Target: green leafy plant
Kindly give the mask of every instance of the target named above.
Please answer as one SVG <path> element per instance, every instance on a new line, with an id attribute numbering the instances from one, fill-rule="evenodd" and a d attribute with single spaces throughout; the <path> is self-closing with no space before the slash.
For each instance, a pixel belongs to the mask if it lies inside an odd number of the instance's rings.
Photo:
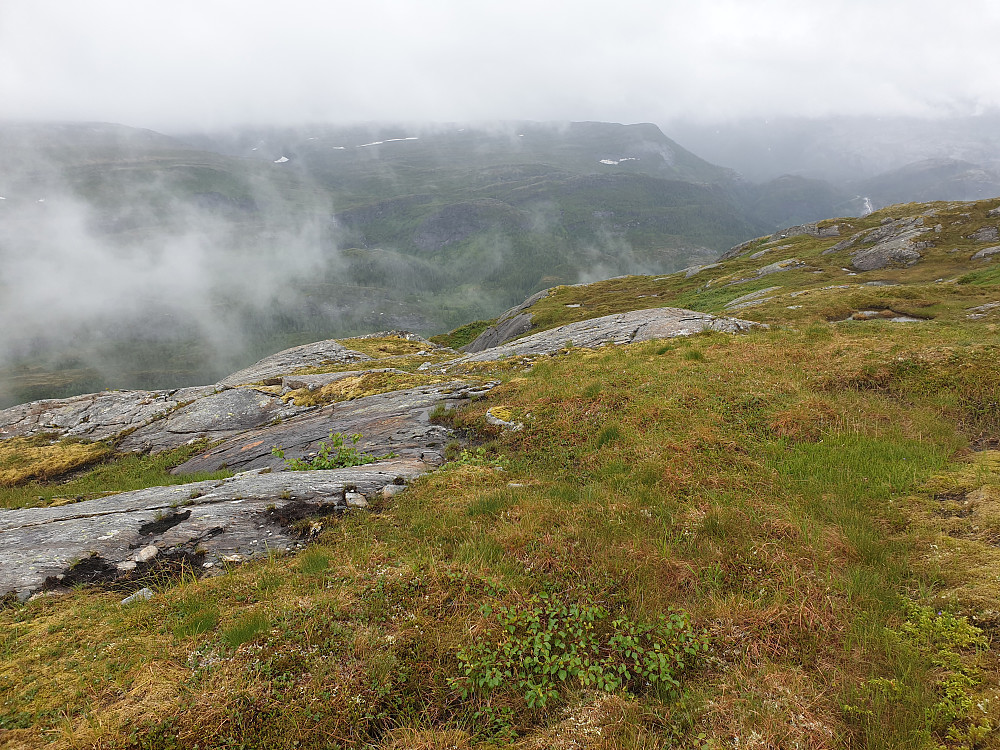
<path id="1" fill-rule="evenodd" d="M 333 469 L 370 464 L 376 461 L 395 457 L 397 454 L 391 453 L 380 456 L 360 452 L 355 446 L 362 438 L 361 434 L 354 434 L 350 436 L 350 445 L 348 445 L 345 436 L 331 431 L 328 437 L 328 442 L 323 440 L 319 443 L 317 455 L 310 459 L 286 458 L 284 450 L 276 446 L 272 448 L 271 454 L 286 461 L 286 469 L 294 471 Z"/>
<path id="2" fill-rule="evenodd" d="M 504 470 L 509 466 L 509 461 L 504 455 L 490 456 L 485 447 L 481 446 L 474 448 L 463 448 L 458 456 L 448 463 L 452 466 L 481 466 Z"/>
<path id="3" fill-rule="evenodd" d="M 652 687 L 676 696 L 680 690 L 679 674 L 691 666 L 709 648 L 706 636 L 695 631 L 686 612 L 672 611 L 651 623 L 638 623 L 625 616 L 615 618 L 603 607 L 589 603 L 564 603 L 543 594 L 530 598 L 527 608 L 483 605 L 480 612 L 487 618 L 494 617 L 495 624 L 489 635 L 470 648 L 457 653 L 465 674 L 451 682 L 463 697 L 505 688 L 513 689 L 522 695 L 529 708 L 543 707 L 559 697 L 562 689 L 572 683 L 609 692 L 624 691 L 638 693 Z"/>

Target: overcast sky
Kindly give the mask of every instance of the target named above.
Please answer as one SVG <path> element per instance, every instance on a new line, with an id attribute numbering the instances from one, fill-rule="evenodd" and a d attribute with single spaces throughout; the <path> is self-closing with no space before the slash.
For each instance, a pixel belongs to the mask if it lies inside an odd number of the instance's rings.
<path id="1" fill-rule="evenodd" d="M 973 114 L 1000 104 L 1000 2 L 987 0 L 575 0 L 183 0 L 0 0 L 0 116 L 22 119 L 104 120 L 168 131 L 245 123 L 397 121 L 550 120 L 666 121 L 678 117 L 707 120 L 749 116 L 856 114 Z"/>

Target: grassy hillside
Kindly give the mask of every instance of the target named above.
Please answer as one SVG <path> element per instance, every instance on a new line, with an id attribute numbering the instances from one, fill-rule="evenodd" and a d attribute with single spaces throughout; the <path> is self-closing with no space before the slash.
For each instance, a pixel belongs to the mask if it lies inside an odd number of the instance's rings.
<path id="1" fill-rule="evenodd" d="M 691 275 L 628 278 L 557 290 L 531 308 L 537 329 L 635 307 L 681 305 L 723 313 L 740 297 L 761 293 L 735 314 L 769 323 L 771 328 L 740 336 L 713 334 L 593 350 L 571 349 L 528 366 L 516 361 L 478 364 L 481 375 L 503 381 L 486 398 L 438 418 L 470 431 L 476 445 L 372 511 L 327 520 L 308 549 L 204 577 L 164 574 L 153 600 L 122 609 L 119 593 L 87 588 L 0 610 L 0 738 L 6 747 L 201 748 L 259 747 L 492 748 L 997 748 L 1000 722 L 1000 350 L 996 261 L 970 259 L 989 245 L 968 238 L 997 220 L 993 202 L 893 207 L 863 220 L 839 220 L 840 236 L 761 238 L 728 261 Z M 931 231 L 915 265 L 865 272 L 845 270 L 858 246 L 823 254 L 856 231 L 884 227 L 883 220 L 922 216 Z M 524 428 L 512 433 L 486 423 L 487 408 Z M 761 267 L 794 258 L 804 265 L 760 277 Z"/>

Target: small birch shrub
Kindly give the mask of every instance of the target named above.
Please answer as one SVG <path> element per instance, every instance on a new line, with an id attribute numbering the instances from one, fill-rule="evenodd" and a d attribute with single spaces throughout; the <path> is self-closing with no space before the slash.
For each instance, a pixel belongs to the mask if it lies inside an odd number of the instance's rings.
<path id="1" fill-rule="evenodd" d="M 671 611 L 653 623 L 638 623 L 625 616 L 615 618 L 603 607 L 588 603 L 563 603 L 545 595 L 538 595 L 529 600 L 527 608 L 482 605 L 481 613 L 496 623 L 490 632 L 475 645 L 457 654 L 465 674 L 451 682 L 463 698 L 500 689 L 512 689 L 523 697 L 529 708 L 542 708 L 559 697 L 563 689 L 573 684 L 611 692 L 625 691 L 633 694 L 656 688 L 673 696 L 680 695 L 680 675 L 708 650 L 707 637 L 695 631 L 686 612 Z"/>
<path id="2" fill-rule="evenodd" d="M 343 434 L 331 432 L 328 437 L 328 442 L 323 440 L 319 443 L 317 455 L 311 459 L 286 458 L 284 450 L 276 446 L 272 449 L 271 454 L 286 461 L 286 470 L 296 471 L 344 468 L 370 464 L 383 459 L 393 458 L 397 455 L 392 453 L 381 456 L 363 453 L 355 447 L 362 438 L 362 434 L 354 434 L 350 436 L 350 446 Z"/>

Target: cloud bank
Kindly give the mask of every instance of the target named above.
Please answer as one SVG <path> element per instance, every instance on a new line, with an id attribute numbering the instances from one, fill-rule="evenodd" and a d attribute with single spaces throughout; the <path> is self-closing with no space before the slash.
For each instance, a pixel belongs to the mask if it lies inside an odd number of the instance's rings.
<path id="1" fill-rule="evenodd" d="M 0 7 L 0 99 L 9 118 L 114 121 L 168 131 L 249 123 L 397 121 L 550 120 L 666 121 L 674 118 L 719 119 L 766 115 L 801 116 L 896 114 L 928 116 L 973 113 L 1000 105 L 999 50 L 1000 6 L 988 0 L 955 0 L 946 7 L 929 0 L 830 0 L 821 4 L 784 0 L 707 0 L 700 2 L 624 0 L 614 3 L 581 0 L 572 4 L 529 0 L 471 3 L 460 0 L 341 0 L 335 3 L 288 0 L 280 4 L 255 0 L 90 1 L 10 0 Z"/>

